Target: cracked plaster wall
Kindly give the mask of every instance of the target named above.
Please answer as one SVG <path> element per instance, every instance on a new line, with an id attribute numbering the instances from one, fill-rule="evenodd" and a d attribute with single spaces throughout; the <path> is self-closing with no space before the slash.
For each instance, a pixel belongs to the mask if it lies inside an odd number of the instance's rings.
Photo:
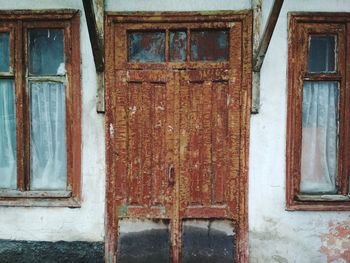
<path id="1" fill-rule="evenodd" d="M 68 241 L 104 241 L 104 233 L 105 167 L 104 150 L 104 116 L 96 114 L 96 76 L 92 53 L 83 8 L 82 1 L 78 0 L 16 0 L 10 1 L 4 0 L 0 0 L 1 10 L 24 9 L 79 9 L 81 12 L 81 22 L 80 33 L 81 41 L 80 45 L 81 51 L 81 80 L 82 102 L 82 207 L 77 209 L 63 208 L 48 208 L 0 207 L 0 239 L 12 240 L 55 241 L 63 240 Z"/>
<path id="2" fill-rule="evenodd" d="M 250 244 L 250 262 L 255 263 L 269 263 L 280 262 L 284 263 L 343 262 L 350 262 L 350 246 L 348 241 L 350 212 L 291 212 L 285 211 L 285 159 L 286 137 L 287 87 L 287 13 L 293 11 L 350 12 L 350 2 L 346 0 L 329 1 L 325 0 L 285 0 L 261 71 L 261 106 L 259 114 L 251 116 L 249 183 L 249 212 Z M 264 0 L 262 7 L 262 23 L 265 25 L 273 0 Z M 336 234 L 336 227 L 343 230 L 341 234 Z"/>

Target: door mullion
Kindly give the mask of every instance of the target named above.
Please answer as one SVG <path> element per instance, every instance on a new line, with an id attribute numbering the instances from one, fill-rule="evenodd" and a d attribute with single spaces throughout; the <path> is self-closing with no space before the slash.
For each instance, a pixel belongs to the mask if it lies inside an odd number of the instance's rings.
<path id="1" fill-rule="evenodd" d="M 174 156 L 175 178 L 175 183 L 173 196 L 174 204 L 172 223 L 172 234 L 173 259 L 173 263 L 181 263 L 181 229 L 180 206 L 180 145 L 180 85 L 180 72 L 175 70 L 174 73 L 174 120 Z"/>

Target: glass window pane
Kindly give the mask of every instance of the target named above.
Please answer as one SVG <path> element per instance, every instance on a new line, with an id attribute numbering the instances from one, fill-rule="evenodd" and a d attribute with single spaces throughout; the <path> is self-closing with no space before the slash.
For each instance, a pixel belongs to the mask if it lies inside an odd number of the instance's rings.
<path id="1" fill-rule="evenodd" d="M 133 32 L 128 34 L 129 52 L 129 61 L 134 62 L 165 62 L 165 32 Z"/>
<path id="2" fill-rule="evenodd" d="M 10 62 L 10 54 L 9 37 L 9 33 L 0 33 L 0 72 L 9 72 Z"/>
<path id="3" fill-rule="evenodd" d="M 17 189 L 17 183 L 16 158 L 16 124 L 15 107 L 15 103 L 14 80 L 0 80 L 0 188 L 13 189 Z"/>
<path id="4" fill-rule="evenodd" d="M 43 75 L 65 75 L 64 50 L 63 29 L 33 29 L 29 31 L 29 70 L 30 74 Z"/>
<path id="5" fill-rule="evenodd" d="M 301 170 L 301 180 L 300 191 L 303 193 L 335 193 L 337 190 L 336 186 L 337 168 L 338 122 L 338 83 L 333 81 L 317 81 L 313 82 L 309 81 L 304 83 L 303 92 L 302 119 L 302 147 Z"/>
<path id="6" fill-rule="evenodd" d="M 335 72 L 336 49 L 335 51 L 336 43 L 335 36 L 322 36 L 312 35 L 310 37 L 308 57 L 308 72 Z"/>
<path id="7" fill-rule="evenodd" d="M 169 37 L 170 47 L 169 61 L 179 62 L 186 61 L 186 56 L 187 40 L 187 36 L 186 31 L 170 31 Z"/>
<path id="8" fill-rule="evenodd" d="M 228 42 L 229 30 L 220 30 L 198 30 L 191 32 L 191 61 L 228 61 Z"/>
<path id="9" fill-rule="evenodd" d="M 65 190 L 67 185 L 66 149 L 66 124 L 65 89 L 64 85 L 60 83 L 48 82 L 30 82 L 30 108 L 31 142 L 31 171 L 30 190 Z"/>

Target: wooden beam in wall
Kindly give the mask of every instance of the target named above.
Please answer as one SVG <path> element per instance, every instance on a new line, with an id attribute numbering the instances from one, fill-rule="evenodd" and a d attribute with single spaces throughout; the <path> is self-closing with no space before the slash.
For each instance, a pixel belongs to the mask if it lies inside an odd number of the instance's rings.
<path id="1" fill-rule="evenodd" d="M 284 0 L 275 0 L 272 9 L 270 13 L 260 42 L 255 56 L 253 62 L 253 70 L 258 73 L 261 69 L 264 59 L 266 53 L 273 33 L 283 4 Z"/>
<path id="2" fill-rule="evenodd" d="M 93 0 L 83 0 L 83 4 L 87 23 L 90 40 L 90 41 L 92 48 L 96 70 L 98 72 L 103 72 L 104 70 L 104 59 L 103 54 L 104 54 L 101 36 L 98 29 L 96 17 L 95 13 L 94 8 Z"/>
<path id="3" fill-rule="evenodd" d="M 104 70 L 104 49 L 103 45 L 104 31 L 104 0 L 83 0 L 84 9 L 88 28 L 89 36 L 93 53 L 94 60 L 96 68 L 97 76 L 97 92 L 96 111 L 99 113 L 105 113 L 105 101 L 104 78 L 103 74 Z"/>
<path id="4" fill-rule="evenodd" d="M 275 0 L 274 2 L 261 38 L 260 37 L 260 33 L 261 19 L 262 9 L 261 11 L 263 0 L 253 0 L 252 5 L 254 12 L 254 46 L 253 69 L 252 98 L 252 102 L 251 113 L 255 114 L 259 113 L 260 107 L 260 71 L 264 61 L 265 55 L 269 46 L 270 41 L 280 13 L 284 0 Z"/>

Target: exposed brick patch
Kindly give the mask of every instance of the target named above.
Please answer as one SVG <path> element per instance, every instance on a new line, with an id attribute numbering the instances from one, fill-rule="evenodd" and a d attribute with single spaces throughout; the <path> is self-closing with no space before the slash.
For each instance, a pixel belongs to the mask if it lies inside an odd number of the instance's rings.
<path id="1" fill-rule="evenodd" d="M 321 235 L 321 239 L 322 245 L 320 251 L 327 256 L 327 263 L 343 262 L 345 263 L 350 262 L 350 219 L 345 221 L 336 223 L 330 222 L 329 225 L 329 232 Z"/>

